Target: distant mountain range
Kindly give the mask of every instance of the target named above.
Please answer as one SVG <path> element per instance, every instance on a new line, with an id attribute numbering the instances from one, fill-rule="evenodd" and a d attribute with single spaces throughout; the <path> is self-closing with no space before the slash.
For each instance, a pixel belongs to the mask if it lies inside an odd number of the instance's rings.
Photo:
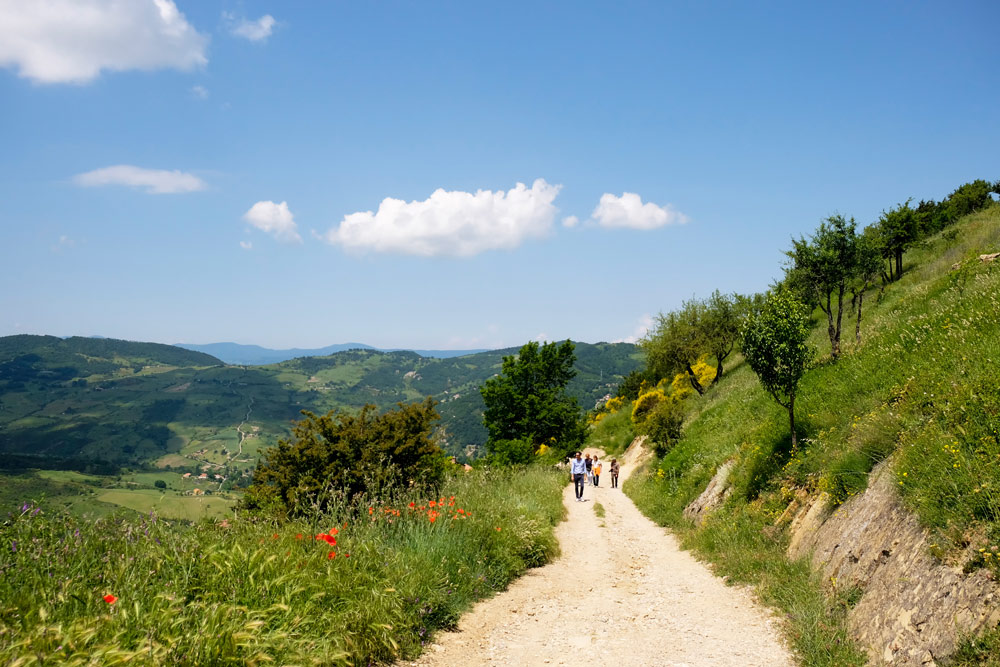
<path id="1" fill-rule="evenodd" d="M 326 356 L 347 350 L 371 350 L 385 352 L 410 351 L 424 357 L 444 359 L 484 352 L 488 349 L 448 350 L 412 350 L 401 348 L 383 349 L 360 343 L 347 343 L 330 345 L 322 348 L 308 349 L 297 348 L 285 349 L 272 349 L 254 345 L 248 345 L 229 342 L 198 344 L 179 343 L 175 346 L 188 350 L 209 354 L 226 363 L 236 365 L 267 365 L 304 357 Z"/>

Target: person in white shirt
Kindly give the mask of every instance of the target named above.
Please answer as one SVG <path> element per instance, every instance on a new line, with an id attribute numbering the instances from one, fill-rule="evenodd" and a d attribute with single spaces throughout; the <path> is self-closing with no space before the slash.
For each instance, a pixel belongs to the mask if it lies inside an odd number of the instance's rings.
<path id="1" fill-rule="evenodd" d="M 585 461 L 581 457 L 581 452 L 577 451 L 574 458 L 570 462 L 570 467 L 571 477 L 575 485 L 575 493 L 577 502 L 583 502 L 583 497 L 584 485 L 587 472 Z"/>

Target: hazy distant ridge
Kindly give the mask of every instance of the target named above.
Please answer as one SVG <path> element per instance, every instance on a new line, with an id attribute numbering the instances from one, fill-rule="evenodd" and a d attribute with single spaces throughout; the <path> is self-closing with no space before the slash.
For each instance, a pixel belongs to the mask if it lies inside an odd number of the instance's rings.
<path id="1" fill-rule="evenodd" d="M 387 352 L 400 351 L 411 351 L 423 357 L 438 358 L 449 358 L 488 351 L 487 349 L 451 350 L 410 350 L 401 348 L 383 349 L 360 343 L 347 343 L 330 345 L 322 348 L 310 349 L 293 348 L 289 349 L 273 349 L 252 345 L 225 342 L 221 343 L 197 344 L 179 344 L 175 346 L 188 350 L 209 354 L 229 364 L 242 365 L 267 365 L 302 357 L 325 356 L 344 351 L 361 349 Z"/>

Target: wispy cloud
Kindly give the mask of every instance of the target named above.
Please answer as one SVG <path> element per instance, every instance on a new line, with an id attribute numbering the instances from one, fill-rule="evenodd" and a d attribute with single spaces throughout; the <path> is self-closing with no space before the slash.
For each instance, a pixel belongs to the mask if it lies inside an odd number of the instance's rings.
<path id="1" fill-rule="evenodd" d="M 265 15 L 254 21 L 239 17 L 232 13 L 228 12 L 223 12 L 223 18 L 228 27 L 230 34 L 246 39 L 253 42 L 264 42 L 270 37 L 277 22 L 271 15 Z"/>
<path id="2" fill-rule="evenodd" d="M 384 199 L 376 212 L 368 211 L 349 214 L 322 236 L 325 241 L 349 249 L 426 256 L 472 256 L 488 250 L 515 248 L 528 239 L 544 237 L 549 234 L 558 209 L 552 204 L 562 186 L 549 184 L 543 179 L 537 179 L 530 188 L 520 183 L 508 191 L 479 190 L 474 193 L 437 189 L 427 200 L 407 202 L 391 198 Z"/>
<path id="3" fill-rule="evenodd" d="M 171 194 L 191 192 L 205 189 L 207 185 L 200 179 L 194 175 L 176 170 L 171 171 L 165 170 L 147 169 L 131 165 L 116 165 L 98 169 L 75 176 L 73 180 L 76 184 L 87 187 L 118 185 L 140 188 L 145 188 L 148 194 Z"/>
<path id="4" fill-rule="evenodd" d="M 207 37 L 197 32 L 187 21 L 172 0 L 5 0 L 0 3 L 0 67 L 17 67 L 19 75 L 39 83 L 88 83 L 103 71 L 150 70 L 165 68 L 188 69 L 206 64 Z"/>
<path id="5" fill-rule="evenodd" d="M 661 206 L 651 203 L 643 203 L 640 196 L 635 193 L 624 192 L 620 197 L 607 193 L 603 194 L 591 217 L 601 226 L 608 228 L 628 228 L 642 230 L 649 230 L 672 224 L 684 224 L 689 219 L 670 205 Z"/>
<path id="6" fill-rule="evenodd" d="M 654 325 L 654 320 L 651 314 L 643 314 L 640 318 L 631 334 L 623 338 L 613 341 L 614 342 L 636 343 L 643 338 L 644 338 Z"/>
<path id="7" fill-rule="evenodd" d="M 258 201 L 244 214 L 243 219 L 254 227 L 272 235 L 275 239 L 285 242 L 302 242 L 297 230 L 297 226 L 285 200 L 279 204 L 272 201 Z"/>

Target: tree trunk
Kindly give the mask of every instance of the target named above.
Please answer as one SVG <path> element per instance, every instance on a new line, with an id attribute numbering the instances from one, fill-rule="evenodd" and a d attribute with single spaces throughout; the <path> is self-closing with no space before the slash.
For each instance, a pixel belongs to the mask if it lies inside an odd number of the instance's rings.
<path id="1" fill-rule="evenodd" d="M 794 394 L 789 397 L 788 411 L 789 413 L 790 428 L 792 443 L 792 449 L 795 450 L 797 446 L 797 439 L 795 427 L 794 410 L 794 405 L 795 399 Z"/>
<path id="2" fill-rule="evenodd" d="M 688 376 L 690 382 L 693 388 L 697 391 L 699 395 L 704 395 L 704 389 L 698 380 L 697 377 L 690 364 L 687 364 L 686 369 Z"/>
<path id="3" fill-rule="evenodd" d="M 856 332 L 855 330 L 856 338 L 856 343 L 860 343 L 860 324 L 862 316 L 862 308 L 864 293 L 863 289 L 859 294 L 857 305 Z"/>
<path id="4" fill-rule="evenodd" d="M 713 386 L 719 382 L 723 374 L 723 358 L 717 356 L 717 364 L 715 376 L 711 384 Z"/>
<path id="5" fill-rule="evenodd" d="M 837 301 L 838 309 L 832 349 L 832 354 L 835 359 L 839 358 L 841 350 L 840 345 L 842 325 L 843 303 L 845 288 L 844 282 L 839 287 Z"/>
<path id="6" fill-rule="evenodd" d="M 834 322 L 831 303 L 832 297 L 832 293 L 827 293 L 826 298 L 826 308 L 823 309 L 828 319 L 828 336 L 830 340 L 833 357 L 836 358 L 836 330 L 834 326 Z"/>

